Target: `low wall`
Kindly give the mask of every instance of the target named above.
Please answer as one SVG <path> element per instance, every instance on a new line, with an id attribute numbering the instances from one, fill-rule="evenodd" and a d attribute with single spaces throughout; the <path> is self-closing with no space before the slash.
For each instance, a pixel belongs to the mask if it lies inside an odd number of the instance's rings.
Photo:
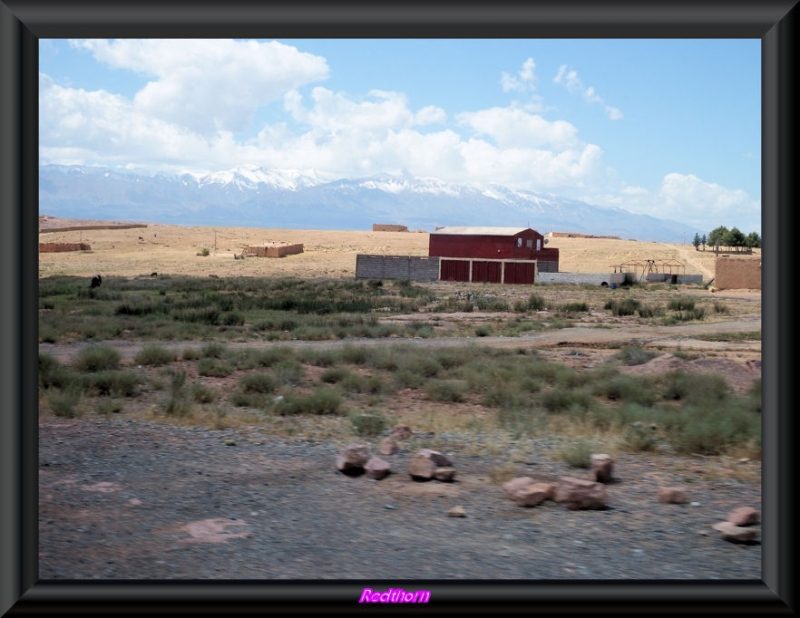
<path id="1" fill-rule="evenodd" d="M 356 256 L 356 279 L 393 279 L 419 281 L 437 281 L 439 274 L 439 257 L 433 257 L 367 255 L 360 254 Z"/>
<path id="2" fill-rule="evenodd" d="M 624 282 L 624 273 L 603 274 L 587 273 L 548 273 L 540 271 L 538 276 L 537 283 L 542 284 L 559 284 L 582 285 L 596 285 L 600 286 L 604 283 L 609 286 L 613 283 L 620 284 Z"/>
<path id="3" fill-rule="evenodd" d="M 713 286 L 718 289 L 761 289 L 761 258 L 739 258 L 727 256 L 719 258 L 715 261 L 715 278 Z"/>
<path id="4" fill-rule="evenodd" d="M 243 250 L 242 255 L 249 257 L 261 257 L 278 258 L 290 255 L 303 253 L 304 248 L 303 244 L 285 245 L 250 246 Z"/>
<path id="5" fill-rule="evenodd" d="M 386 224 L 373 224 L 372 231 L 400 232 L 408 232 L 407 226 L 400 225 Z"/>
<path id="6" fill-rule="evenodd" d="M 663 282 L 679 284 L 702 284 L 703 280 L 703 275 L 677 275 L 666 273 L 650 273 L 646 275 L 646 281 L 651 282 Z"/>
<path id="7" fill-rule="evenodd" d="M 39 253 L 60 252 L 83 251 L 91 250 L 90 245 L 86 243 L 39 243 Z"/>

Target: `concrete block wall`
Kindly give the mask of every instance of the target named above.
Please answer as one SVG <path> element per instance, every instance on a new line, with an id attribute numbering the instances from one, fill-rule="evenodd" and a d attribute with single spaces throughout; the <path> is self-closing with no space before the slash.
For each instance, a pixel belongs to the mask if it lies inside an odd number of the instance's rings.
<path id="1" fill-rule="evenodd" d="M 86 251 L 91 250 L 90 244 L 84 243 L 39 243 L 39 252 L 43 253 L 56 252 Z"/>
<path id="2" fill-rule="evenodd" d="M 358 254 L 356 258 L 356 279 L 394 279 L 420 281 L 437 281 L 439 276 L 439 257 L 398 256 L 368 255 Z"/>
<path id="3" fill-rule="evenodd" d="M 605 283 L 609 285 L 613 283 L 621 284 L 624 280 L 624 273 L 597 274 L 593 273 L 548 273 L 540 271 L 538 276 L 537 283 L 542 284 L 561 284 L 584 285 L 601 285 Z"/>

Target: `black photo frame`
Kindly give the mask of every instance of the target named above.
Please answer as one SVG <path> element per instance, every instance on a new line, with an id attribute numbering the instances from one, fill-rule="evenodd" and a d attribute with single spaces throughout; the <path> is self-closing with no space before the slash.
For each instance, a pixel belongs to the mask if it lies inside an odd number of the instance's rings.
<path id="1" fill-rule="evenodd" d="M 523 611 L 527 613 L 693 612 L 735 614 L 794 613 L 794 480 L 792 360 L 795 327 L 789 298 L 793 260 L 790 249 L 796 189 L 795 91 L 798 11 L 795 0 L 600 2 L 580 0 L 481 3 L 458 6 L 428 2 L 379 3 L 265 2 L 234 0 L 223 3 L 191 3 L 172 0 L 105 2 L 94 0 L 0 0 L 0 242 L 2 277 L 2 371 L 0 375 L 0 614 L 141 613 L 154 611 L 198 614 L 267 613 L 279 611 L 358 611 L 360 591 L 371 582 L 79 581 L 41 581 L 37 573 L 37 386 L 38 44 L 43 38 L 341 38 L 759 38 L 762 51 L 762 102 L 763 376 L 762 581 L 707 581 L 389 582 L 394 587 L 431 589 L 431 603 L 413 611 Z"/>

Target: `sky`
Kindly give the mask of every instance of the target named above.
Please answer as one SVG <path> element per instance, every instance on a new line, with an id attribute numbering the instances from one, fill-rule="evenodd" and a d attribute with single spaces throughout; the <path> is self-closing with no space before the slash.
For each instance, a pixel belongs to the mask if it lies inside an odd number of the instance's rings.
<path id="1" fill-rule="evenodd" d="M 215 172 L 244 166 L 312 172 L 323 178 L 357 178 L 383 173 L 431 178 L 483 188 L 493 184 L 569 198 L 681 222 L 709 231 L 719 226 L 761 234 L 761 39 L 329 39 L 241 40 L 146 39 L 92 40 L 40 39 L 39 96 L 40 164 L 88 165 L 156 172 Z"/>

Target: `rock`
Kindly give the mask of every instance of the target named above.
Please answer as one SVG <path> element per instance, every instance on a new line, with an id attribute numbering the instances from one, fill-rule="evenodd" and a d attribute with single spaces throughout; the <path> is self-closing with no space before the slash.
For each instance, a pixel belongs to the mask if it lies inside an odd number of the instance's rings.
<path id="1" fill-rule="evenodd" d="M 389 463 L 378 457 L 372 457 L 365 465 L 364 467 L 367 477 L 373 479 L 380 480 L 387 476 L 391 471 L 391 467 Z"/>
<path id="2" fill-rule="evenodd" d="M 434 478 L 438 480 L 452 480 L 456 472 L 452 467 L 452 462 L 440 452 L 427 449 L 422 449 L 412 460 L 409 467 L 409 474 L 416 480 L 430 480 Z"/>
<path id="3" fill-rule="evenodd" d="M 676 487 L 663 487 L 658 489 L 658 501 L 662 503 L 679 504 L 684 504 L 688 502 L 685 492 L 682 488 Z"/>
<path id="4" fill-rule="evenodd" d="M 586 509 L 603 509 L 606 507 L 607 495 L 605 486 L 601 483 L 569 477 L 560 477 L 556 491 L 555 500 L 571 510 Z"/>
<path id="5" fill-rule="evenodd" d="M 397 454 L 400 450 L 398 445 L 394 438 L 390 437 L 383 438 L 379 445 L 379 454 L 387 456 Z"/>
<path id="6" fill-rule="evenodd" d="M 746 543 L 756 541 L 758 538 L 758 533 L 756 529 L 738 526 L 729 521 L 725 521 L 714 525 L 712 528 L 722 533 L 724 539 L 733 542 Z"/>
<path id="7" fill-rule="evenodd" d="M 757 510 L 750 507 L 741 507 L 733 510 L 728 516 L 728 521 L 737 526 L 747 526 L 760 523 L 760 516 Z"/>
<path id="8" fill-rule="evenodd" d="M 401 424 L 394 427 L 391 432 L 390 436 L 401 440 L 410 438 L 412 434 L 410 428 L 406 425 Z"/>
<path id="9" fill-rule="evenodd" d="M 458 517 L 462 518 L 466 517 L 466 513 L 463 507 L 457 506 L 450 509 L 447 513 L 447 517 Z"/>
<path id="10" fill-rule="evenodd" d="M 234 440 L 230 438 L 228 438 L 224 440 L 224 444 L 227 446 L 235 446 L 235 444 L 236 444 Z"/>
<path id="11" fill-rule="evenodd" d="M 592 467 L 591 471 L 593 479 L 597 482 L 604 483 L 612 480 L 613 472 L 613 460 L 609 454 L 592 454 L 591 459 Z"/>
<path id="12" fill-rule="evenodd" d="M 537 506 L 546 500 L 555 498 L 556 490 L 556 486 L 551 484 L 536 482 L 532 477 L 517 477 L 505 483 L 502 487 L 507 498 L 513 501 L 520 506 L 527 507 Z"/>
<path id="13" fill-rule="evenodd" d="M 364 467 L 368 461 L 369 457 L 368 446 L 359 444 L 353 444 L 340 451 L 336 459 L 336 466 L 339 471 L 348 474 L 357 474 L 363 472 Z"/>
<path id="14" fill-rule="evenodd" d="M 455 479 L 456 471 L 453 467 L 442 467 L 435 469 L 433 477 L 436 480 L 443 482 L 451 482 Z"/>

